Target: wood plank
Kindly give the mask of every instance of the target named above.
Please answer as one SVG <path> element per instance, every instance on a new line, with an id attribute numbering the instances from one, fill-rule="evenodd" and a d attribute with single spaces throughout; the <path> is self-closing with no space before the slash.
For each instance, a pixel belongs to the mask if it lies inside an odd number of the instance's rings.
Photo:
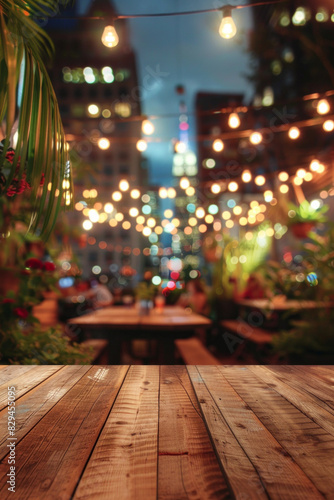
<path id="1" fill-rule="evenodd" d="M 73 499 L 80 500 L 95 498 L 110 500 L 155 500 L 157 495 L 157 458 L 159 394 L 159 366 L 132 366 L 128 373 L 82 477 Z"/>
<path id="2" fill-rule="evenodd" d="M 17 438 L 16 445 L 39 421 L 75 384 L 90 368 L 90 366 L 83 366 L 76 365 L 72 366 L 65 366 L 60 370 L 52 375 L 36 387 L 35 387 L 16 401 L 16 423 L 15 437 Z M 0 461 L 8 454 L 7 441 L 8 434 L 6 430 L 8 417 L 7 408 L 0 412 L 0 429 L 5 429 L 0 438 Z"/>
<path id="3" fill-rule="evenodd" d="M 199 402 L 221 462 L 237 497 L 245 493 L 245 484 L 247 484 L 247 493 L 250 498 L 265 498 L 265 494 L 274 499 L 294 500 L 317 499 L 323 498 L 315 486 L 255 414 L 250 407 L 239 395 L 226 379 L 224 375 L 224 369 L 239 369 L 239 367 L 208 367 L 202 366 L 197 368 L 197 373 L 193 367 L 188 368 Z M 236 446 L 224 445 L 230 436 L 227 432 L 227 426 L 242 449 L 236 452 L 238 457 L 246 454 L 260 478 L 263 488 L 259 487 L 253 472 L 244 482 L 239 478 L 242 473 L 239 467 L 235 468 L 236 462 L 234 452 Z M 213 419 L 211 415 L 220 414 L 220 418 Z M 237 482 L 242 485 L 238 486 Z"/>
<path id="4" fill-rule="evenodd" d="M 289 385 L 290 377 L 283 381 L 281 377 L 280 379 L 275 372 L 271 370 L 266 366 L 248 366 L 248 369 L 256 375 L 268 385 L 280 394 L 291 403 L 308 416 L 329 433 L 333 435 L 334 429 L 334 413 L 330 412 L 330 408 L 328 406 L 325 410 L 319 400 L 313 396 L 301 389 L 297 390 Z"/>
<path id="5" fill-rule="evenodd" d="M 92 367 L 76 384 L 40 421 L 22 440 L 16 448 L 17 460 L 17 475 L 16 490 L 18 498 L 36 500 L 44 497 L 50 500 L 68 500 L 71 496 L 93 448 L 127 372 L 128 366 L 101 367 Z M 3 500 L 11 497 L 11 493 L 7 489 L 8 464 L 4 461 L 0 466 L 0 496 Z"/>
<path id="6" fill-rule="evenodd" d="M 334 498 L 334 462 L 333 458 L 334 448 L 334 427 L 331 435 L 312 419 L 287 400 L 277 391 L 264 382 L 254 373 L 246 367 L 223 367 L 220 371 L 240 397 L 245 402 L 267 429 L 299 466 L 322 494 L 329 498 Z"/>
<path id="7" fill-rule="evenodd" d="M 35 367 L 32 365 L 2 365 L 2 369 L 0 373 L 0 386 L 1 386 L 6 383 L 13 378 L 17 377 L 21 374 L 26 373 L 30 370 L 31 370 Z"/>
<path id="8" fill-rule="evenodd" d="M 283 375 L 290 378 L 290 382 L 292 386 L 301 389 L 314 396 L 324 403 L 334 411 L 334 394 L 333 389 L 326 384 L 321 384 L 319 380 L 313 380 L 311 376 L 302 376 L 300 372 L 298 372 L 294 366 L 279 365 L 275 367 L 275 372 Z"/>
<path id="9" fill-rule="evenodd" d="M 7 394 L 8 396 L 8 386 L 16 386 L 16 400 L 30 390 L 55 373 L 61 369 L 61 365 L 43 365 L 41 366 L 33 366 L 31 370 L 25 371 L 19 370 L 19 374 L 1 384 L 0 389 L 0 411 L 4 409 L 7 405 L 8 401 Z M 16 373 L 15 367 L 13 365 L 13 373 Z"/>
<path id="10" fill-rule="evenodd" d="M 198 338 L 192 337 L 188 339 L 178 339 L 174 341 L 174 343 L 178 350 L 185 364 L 194 365 L 215 365 L 220 364 L 219 360 L 206 348 Z"/>
<path id="11" fill-rule="evenodd" d="M 158 498 L 162 500 L 183 500 L 191 498 L 198 500 L 217 499 L 221 500 L 231 498 L 227 485 L 224 480 L 216 458 L 192 388 L 187 373 L 186 367 L 178 366 L 162 366 L 161 370 L 160 391 L 159 448 Z"/>

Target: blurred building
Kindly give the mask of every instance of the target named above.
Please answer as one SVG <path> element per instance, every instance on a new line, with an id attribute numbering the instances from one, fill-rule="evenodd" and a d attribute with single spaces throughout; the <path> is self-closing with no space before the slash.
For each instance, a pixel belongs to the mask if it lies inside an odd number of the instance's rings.
<path id="1" fill-rule="evenodd" d="M 116 13 L 111 2 L 96 0 L 93 4 L 82 19 L 77 16 L 75 6 L 62 12 L 58 19 L 51 20 L 46 28 L 55 44 L 56 56 L 50 74 L 58 100 L 67 139 L 71 149 L 75 186 L 75 202 L 83 202 L 91 208 L 103 207 L 107 203 L 111 203 L 128 218 L 127 213 L 130 207 L 140 208 L 142 204 L 141 199 L 131 199 L 129 192 L 133 188 L 147 184 L 147 173 L 144 160 L 136 148 L 136 143 L 141 134 L 141 121 L 130 118 L 141 115 L 140 90 L 138 83 L 135 52 L 130 45 L 128 27 L 126 20 L 116 21 L 116 27 L 119 38 L 119 45 L 111 49 L 104 46 L 101 41 L 103 30 Z M 102 223 L 97 222 L 87 234 L 87 238 L 81 238 L 81 244 L 73 248 L 87 277 L 94 266 L 99 266 L 103 273 L 109 272 L 111 265 L 113 272 L 119 272 L 122 268 L 129 265 L 139 271 L 141 267 L 143 239 L 140 233 L 134 230 L 135 220 L 130 229 L 123 229 L 121 219 L 113 226 L 109 225 L 108 221 L 115 211 Z M 119 183 L 122 179 L 128 181 L 130 187 L 118 203 L 110 197 L 114 191 L 119 189 Z M 84 218 L 81 210 L 70 216 L 70 224 L 82 226 Z M 91 17 L 103 17 L 105 20 L 92 20 Z"/>

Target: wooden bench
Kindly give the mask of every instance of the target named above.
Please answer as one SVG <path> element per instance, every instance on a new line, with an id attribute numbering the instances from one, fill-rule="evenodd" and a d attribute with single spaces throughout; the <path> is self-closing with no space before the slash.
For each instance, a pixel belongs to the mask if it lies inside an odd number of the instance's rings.
<path id="1" fill-rule="evenodd" d="M 190 365 L 216 365 L 221 364 L 217 358 L 205 347 L 199 339 L 195 337 L 193 337 L 186 339 L 179 339 L 175 340 L 175 345 L 185 364 Z"/>
<path id="2" fill-rule="evenodd" d="M 263 329 L 251 325 L 240 319 L 235 320 L 225 320 L 221 322 L 221 326 L 223 329 L 223 336 L 226 344 L 233 358 L 238 360 L 242 359 L 245 361 L 251 361 L 255 360 L 258 362 L 262 363 L 265 358 L 268 363 L 267 355 L 269 354 L 273 334 Z M 232 337 L 228 335 L 232 333 Z"/>
<path id="3" fill-rule="evenodd" d="M 108 348 L 109 344 L 107 340 L 103 339 L 88 339 L 83 341 L 80 345 L 88 348 L 92 348 L 93 352 L 93 359 L 92 364 L 97 365 L 101 365 L 108 364 L 109 362 Z"/>

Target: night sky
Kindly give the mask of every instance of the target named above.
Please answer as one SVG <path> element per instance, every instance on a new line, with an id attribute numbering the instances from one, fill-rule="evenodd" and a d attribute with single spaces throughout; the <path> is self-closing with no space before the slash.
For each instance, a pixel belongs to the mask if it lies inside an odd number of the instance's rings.
<path id="1" fill-rule="evenodd" d="M 251 12 L 248 8 L 232 12 L 238 30 L 237 35 L 231 40 L 222 39 L 217 32 L 222 17 L 219 12 L 173 17 L 129 20 L 132 45 L 137 53 L 138 61 L 139 82 L 142 86 L 142 112 L 149 115 L 164 115 L 179 112 L 180 97 L 175 92 L 176 85 L 182 84 L 187 92 L 182 97 L 186 103 L 190 114 L 193 110 L 195 95 L 198 91 L 229 92 L 243 92 L 246 100 L 252 96 L 252 88 L 244 75 L 248 72 L 249 60 L 246 52 L 248 33 L 251 28 Z M 161 139 L 160 143 L 150 144 L 145 154 L 149 161 L 151 183 L 171 184 L 172 152 L 171 139 L 178 137 L 178 116 L 171 118 L 163 118 L 154 121 L 155 129 L 154 137 Z M 119 14 L 127 15 L 162 12 L 174 12 L 215 8 L 223 4 L 217 0 L 209 2 L 205 0 L 192 0 L 188 2 L 177 0 L 141 0 L 114 0 L 114 4 Z M 80 15 L 85 13 L 92 0 L 81 0 L 77 3 Z M 194 138 L 196 132 L 194 119 L 191 115 L 189 121 L 190 127 L 189 136 Z M 156 78 L 147 78 L 151 72 L 161 74 Z M 196 152 L 196 143 L 192 141 L 189 147 Z M 243 0 L 229 3 L 233 4 L 247 3 Z M 150 82 L 145 87 L 144 82 Z"/>

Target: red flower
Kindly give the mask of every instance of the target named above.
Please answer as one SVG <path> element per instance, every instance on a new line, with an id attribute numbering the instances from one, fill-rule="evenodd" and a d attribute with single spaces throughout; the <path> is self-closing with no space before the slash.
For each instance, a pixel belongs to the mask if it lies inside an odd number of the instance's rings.
<path id="1" fill-rule="evenodd" d="M 29 258 L 25 263 L 25 267 L 32 269 L 43 269 L 43 262 L 36 258 Z"/>
<path id="2" fill-rule="evenodd" d="M 11 150 L 9 151 L 7 151 L 5 158 L 12 163 L 13 162 L 14 154 L 15 156 L 15 151 Z"/>
<path id="3" fill-rule="evenodd" d="M 21 270 L 20 274 L 23 275 L 30 275 L 31 273 L 29 269 L 24 269 L 22 270 Z"/>
<path id="4" fill-rule="evenodd" d="M 18 316 L 23 319 L 26 319 L 28 317 L 29 313 L 26 309 L 22 308 L 15 308 L 14 311 L 14 313 Z"/>
<path id="5" fill-rule="evenodd" d="M 10 303 L 14 303 L 15 301 L 14 299 L 10 298 L 4 298 L 2 302 L 3 304 Z"/>
<path id="6" fill-rule="evenodd" d="M 46 261 L 43 265 L 43 269 L 46 271 L 50 271 L 51 272 L 56 270 L 56 267 L 53 262 Z"/>

